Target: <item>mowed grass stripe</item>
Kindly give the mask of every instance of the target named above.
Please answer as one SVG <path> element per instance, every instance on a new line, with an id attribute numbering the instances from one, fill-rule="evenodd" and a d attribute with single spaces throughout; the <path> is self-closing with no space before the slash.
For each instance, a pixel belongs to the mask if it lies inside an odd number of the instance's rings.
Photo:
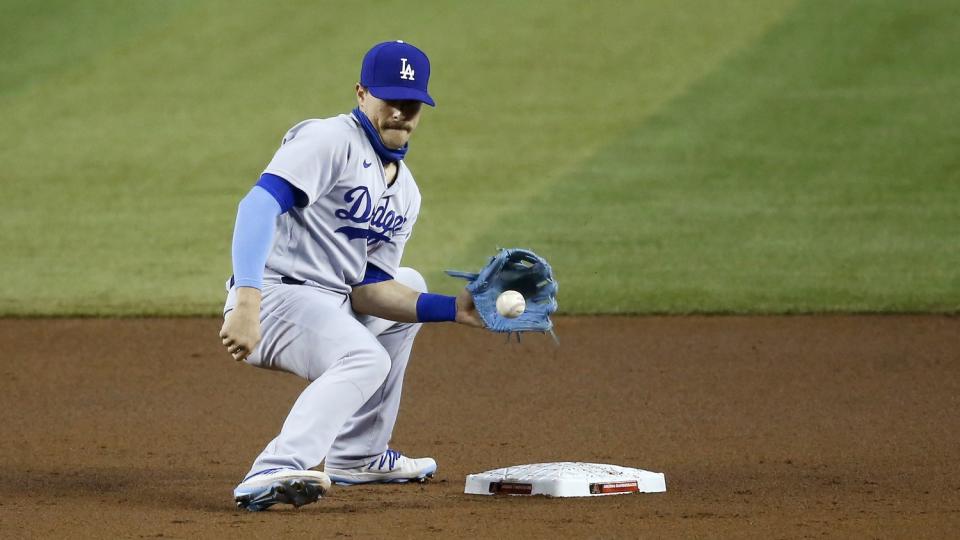
<path id="1" fill-rule="evenodd" d="M 520 218 L 529 243 L 551 254 L 562 284 L 561 304 L 567 311 L 641 313 L 781 313 L 851 311 L 955 312 L 960 306 L 960 255 L 955 246 L 960 223 L 960 126 L 960 70 L 954 56 L 960 48 L 960 20 L 955 3 L 944 1 L 913 3 L 893 1 L 805 2 L 769 34 L 679 98 L 621 136 L 589 162 L 561 182 Z M 565 209 L 562 220 L 556 219 L 558 207 Z"/>
<path id="2" fill-rule="evenodd" d="M 621 135 L 715 69 L 728 56 L 761 36 L 795 4 L 794 0 L 771 2 L 715 2 L 567 3 L 552 10 L 535 9 L 513 12 L 512 22 L 493 32 L 454 34 L 441 51 L 454 50 L 468 70 L 450 75 L 438 70 L 440 84 L 450 88 L 438 110 L 429 115 L 414 144 L 411 160 L 418 167 L 425 203 L 405 261 L 424 271 L 432 288 L 451 293 L 462 283 L 444 276 L 443 268 L 477 269 L 498 247 L 532 247 L 549 258 L 559 254 L 554 245 L 532 234 L 536 228 L 547 229 L 578 247 L 597 241 L 568 216 L 583 209 L 580 199 L 558 200 L 551 195 L 568 183 L 577 183 L 582 164 Z M 607 305 L 585 288 L 564 288 L 564 297 L 577 296 L 576 304 L 601 313 Z M 620 215 L 625 227 L 634 219 L 629 215 Z M 616 156 L 617 163 L 630 162 L 630 156 Z M 603 189 L 589 181 L 587 189 Z"/>
<path id="3" fill-rule="evenodd" d="M 0 49 L 3 53 L 3 61 L 0 65 L 0 99 L 5 99 L 18 92 L 22 92 L 49 76 L 54 76 L 66 70 L 89 67 L 91 59 L 123 42 L 133 43 L 140 32 L 164 22 L 184 8 L 186 0 L 166 0 L 162 2 L 130 2 L 126 0 L 102 0 L 83 2 L 68 0 L 46 0 L 39 2 L 28 0 L 5 0 L 0 7 Z"/>

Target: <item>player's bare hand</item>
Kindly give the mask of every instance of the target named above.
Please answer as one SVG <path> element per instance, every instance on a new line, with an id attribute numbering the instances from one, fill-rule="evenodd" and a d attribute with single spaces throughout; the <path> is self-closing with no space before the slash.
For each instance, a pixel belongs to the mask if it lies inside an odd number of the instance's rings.
<path id="1" fill-rule="evenodd" d="M 243 287 L 237 289 L 238 295 L 238 301 L 236 307 L 226 315 L 224 323 L 219 334 L 223 344 L 227 350 L 235 360 L 240 361 L 246 359 L 255 349 L 261 338 L 260 331 L 260 292 L 255 289 Z"/>
<path id="2" fill-rule="evenodd" d="M 240 361 L 248 357 L 256 347 L 260 340 L 259 310 L 242 309 L 238 307 L 227 314 L 220 332 L 220 336 L 223 344 L 227 350 L 235 360 Z"/>
<path id="3" fill-rule="evenodd" d="M 485 326 L 475 306 L 472 295 L 466 289 L 462 289 L 458 294 L 456 298 L 456 322 L 459 323 L 479 328 L 484 328 Z"/>

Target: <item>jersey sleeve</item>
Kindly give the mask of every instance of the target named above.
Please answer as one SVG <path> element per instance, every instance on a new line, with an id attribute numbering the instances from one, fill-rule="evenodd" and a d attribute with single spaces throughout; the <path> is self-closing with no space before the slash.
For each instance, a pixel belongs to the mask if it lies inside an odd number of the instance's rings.
<path id="1" fill-rule="evenodd" d="M 401 225 L 399 229 L 395 231 L 389 243 L 385 242 L 381 243 L 368 253 L 368 263 L 376 266 L 395 278 L 397 274 L 405 245 L 411 236 L 413 228 L 418 216 L 421 202 L 419 192 L 416 192 L 412 198 L 405 215 L 405 220 Z"/>
<path id="2" fill-rule="evenodd" d="M 281 145 L 264 171 L 265 174 L 272 174 L 283 178 L 306 195 L 308 205 L 330 192 L 346 166 L 349 154 L 349 141 L 335 124 L 327 120 L 308 120 L 298 124 L 289 130 L 284 137 Z"/>

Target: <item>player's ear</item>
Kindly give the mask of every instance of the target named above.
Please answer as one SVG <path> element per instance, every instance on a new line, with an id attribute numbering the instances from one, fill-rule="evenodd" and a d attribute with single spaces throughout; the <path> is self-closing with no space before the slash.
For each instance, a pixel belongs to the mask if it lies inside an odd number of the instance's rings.
<path id="1" fill-rule="evenodd" d="M 357 98 L 358 105 L 362 105 L 366 94 L 366 89 L 358 82 L 355 89 Z"/>

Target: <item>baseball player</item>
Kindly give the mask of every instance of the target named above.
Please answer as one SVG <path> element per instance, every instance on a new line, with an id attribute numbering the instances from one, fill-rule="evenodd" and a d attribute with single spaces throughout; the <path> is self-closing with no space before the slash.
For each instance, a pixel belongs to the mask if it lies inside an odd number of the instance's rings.
<path id="1" fill-rule="evenodd" d="M 377 44 L 365 54 L 355 92 L 358 106 L 349 114 L 300 122 L 290 129 L 259 180 L 239 204 L 232 246 L 233 275 L 230 279 L 220 338 L 233 358 L 260 367 L 290 372 L 311 381 L 293 405 L 277 436 L 267 444 L 233 494 L 238 505 L 254 512 L 278 503 L 301 505 L 317 501 L 334 482 L 349 484 L 422 480 L 433 475 L 438 465 L 432 458 L 410 458 L 388 447 L 399 407 L 403 379 L 414 338 L 423 322 L 453 321 L 476 327 L 484 326 L 466 289 L 455 297 L 428 293 L 421 274 L 399 264 L 418 215 L 422 196 L 404 160 L 410 137 L 420 121 L 422 104 L 435 105 L 427 89 L 431 66 L 424 52 L 407 43 L 396 41 Z M 312 470 L 325 460 L 324 472 Z"/>

